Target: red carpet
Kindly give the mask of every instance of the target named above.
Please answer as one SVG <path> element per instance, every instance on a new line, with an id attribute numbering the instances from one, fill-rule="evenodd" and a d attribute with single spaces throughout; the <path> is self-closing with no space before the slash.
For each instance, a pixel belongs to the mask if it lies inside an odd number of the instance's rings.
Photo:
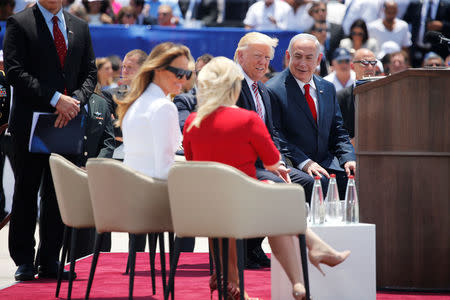
<path id="1" fill-rule="evenodd" d="M 175 282 L 176 299 L 187 300 L 209 299 L 209 289 L 208 284 L 209 276 L 208 253 L 182 253 L 180 259 Z M 90 299 L 128 299 L 128 276 L 124 274 L 126 264 L 127 254 L 123 253 L 104 253 L 100 256 L 91 292 Z M 55 299 L 56 281 L 39 279 L 31 282 L 18 283 L 0 291 L 0 299 L 16 300 L 27 299 Z M 136 262 L 136 274 L 134 286 L 134 299 L 163 299 L 162 285 L 160 275 L 159 255 L 156 258 L 157 279 L 156 277 L 157 295 L 151 296 L 151 283 L 148 259 L 148 253 L 139 253 Z M 266 300 L 270 300 L 270 269 L 255 271 L 245 271 L 245 283 L 246 289 L 250 296 L 257 296 Z M 92 256 L 90 256 L 77 262 L 76 269 L 78 277 L 74 282 L 72 292 L 72 299 L 84 299 Z M 420 295 L 405 294 L 377 293 L 377 300 L 449 300 L 450 296 L 420 294 Z M 63 282 L 61 289 L 60 297 L 65 299 L 67 295 L 67 282 Z M 216 291 L 213 299 L 218 299 Z"/>

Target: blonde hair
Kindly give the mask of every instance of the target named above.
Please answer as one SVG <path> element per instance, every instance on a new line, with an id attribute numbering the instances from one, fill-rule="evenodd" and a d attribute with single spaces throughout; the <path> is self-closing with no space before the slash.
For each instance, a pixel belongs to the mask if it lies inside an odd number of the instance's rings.
<path id="1" fill-rule="evenodd" d="M 184 56 L 189 60 L 193 60 L 189 50 L 186 46 L 179 44 L 175 44 L 171 42 L 166 42 L 158 45 L 153 49 L 143 64 L 132 82 L 130 91 L 122 101 L 115 100 L 118 105 L 117 110 L 118 120 L 116 126 L 121 126 L 124 116 L 129 108 L 142 94 L 153 80 L 155 75 L 155 70 L 164 68 L 170 65 L 173 60 L 180 56 Z"/>
<path id="2" fill-rule="evenodd" d="M 194 120 L 187 129 L 188 132 L 194 126 L 199 127 L 203 119 L 216 110 L 219 106 L 231 106 L 235 104 L 241 90 L 241 82 L 244 77 L 238 66 L 232 61 L 225 57 L 214 57 L 209 63 L 204 66 L 199 74 L 197 81 L 197 93 L 198 107 L 197 114 Z"/>
<path id="3" fill-rule="evenodd" d="M 278 39 L 276 38 L 272 38 L 264 34 L 257 32 L 252 32 L 245 34 L 240 40 L 234 55 L 234 61 L 238 63 L 238 52 L 244 50 L 250 45 L 257 44 L 261 44 L 265 45 L 270 46 L 271 50 L 271 59 L 273 59 L 275 48 L 277 47 L 278 43 Z"/>

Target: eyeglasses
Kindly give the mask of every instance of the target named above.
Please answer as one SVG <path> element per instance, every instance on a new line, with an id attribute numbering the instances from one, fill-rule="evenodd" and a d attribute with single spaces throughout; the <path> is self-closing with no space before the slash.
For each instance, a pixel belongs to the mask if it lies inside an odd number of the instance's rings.
<path id="1" fill-rule="evenodd" d="M 364 33 L 362 32 L 351 32 L 351 35 L 354 36 L 364 36 Z"/>
<path id="2" fill-rule="evenodd" d="M 167 70 L 175 75 L 177 79 L 182 79 L 184 75 L 185 77 L 186 75 L 186 80 L 188 80 L 190 79 L 192 75 L 192 71 L 188 70 L 186 70 L 170 66 L 167 66 L 166 69 Z"/>
<path id="3" fill-rule="evenodd" d="M 134 18 L 135 16 L 132 14 L 125 14 L 124 17 L 130 18 Z"/>
<path id="4" fill-rule="evenodd" d="M 378 63 L 377 62 L 376 60 L 368 61 L 370 60 L 366 60 L 362 59 L 364 60 L 353 61 L 353 63 L 360 63 L 365 66 L 368 66 L 369 64 L 373 66 L 374 66 Z"/>

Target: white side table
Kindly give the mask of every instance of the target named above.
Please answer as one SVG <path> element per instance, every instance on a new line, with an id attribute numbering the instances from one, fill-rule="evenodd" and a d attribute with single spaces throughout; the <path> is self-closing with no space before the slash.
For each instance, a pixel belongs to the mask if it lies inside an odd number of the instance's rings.
<path id="1" fill-rule="evenodd" d="M 354 300 L 376 300 L 376 259 L 375 228 L 375 224 L 370 224 L 358 223 L 360 224 L 324 225 L 308 225 L 311 229 L 330 245 L 338 251 L 347 250 L 351 250 L 349 257 L 341 264 L 332 268 L 325 265 L 321 265 L 322 269 L 326 274 L 325 278 L 312 264 L 308 263 L 309 279 L 311 295 L 312 299 L 317 300 L 337 299 Z M 294 299 L 292 296 L 292 286 L 287 276 L 276 258 L 272 254 L 271 259 L 271 300 L 287 300 Z M 296 251 L 300 261 L 299 245 L 297 237 L 292 237 L 295 239 Z"/>

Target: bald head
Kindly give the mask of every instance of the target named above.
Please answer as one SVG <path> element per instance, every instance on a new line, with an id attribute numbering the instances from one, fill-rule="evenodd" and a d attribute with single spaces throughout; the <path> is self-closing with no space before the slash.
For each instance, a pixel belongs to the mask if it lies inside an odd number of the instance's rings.
<path id="1" fill-rule="evenodd" d="M 355 52 L 353 60 L 352 67 L 354 70 L 356 75 L 356 79 L 359 80 L 365 77 L 370 77 L 375 75 L 376 67 L 376 58 L 373 52 L 365 48 L 361 48 Z"/>
<path id="2" fill-rule="evenodd" d="M 388 0 L 384 2 L 384 6 L 385 20 L 388 22 L 393 22 L 397 14 L 398 10 L 398 6 L 395 0 Z"/>

